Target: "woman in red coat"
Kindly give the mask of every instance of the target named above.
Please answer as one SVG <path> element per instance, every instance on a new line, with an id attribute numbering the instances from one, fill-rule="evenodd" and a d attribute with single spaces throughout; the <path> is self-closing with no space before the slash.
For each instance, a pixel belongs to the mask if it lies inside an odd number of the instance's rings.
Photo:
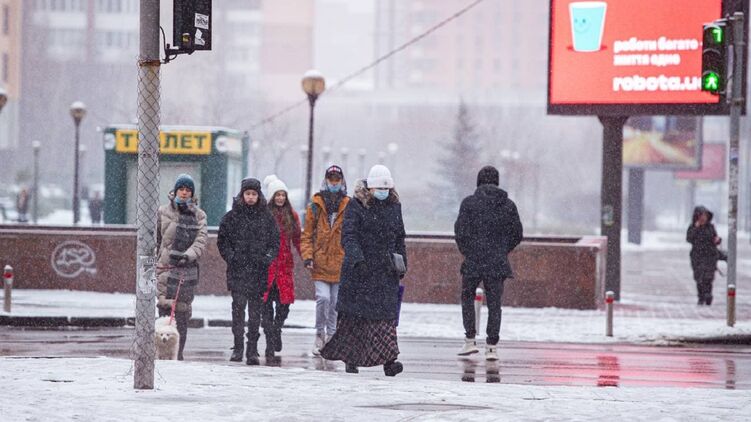
<path id="1" fill-rule="evenodd" d="M 266 349 L 265 354 L 267 358 L 274 358 L 274 353 L 282 350 L 281 330 L 289 312 L 289 305 L 294 302 L 294 262 L 292 252 L 292 246 L 300 253 L 301 226 L 298 214 L 293 210 L 288 200 L 287 187 L 280 179 L 270 181 L 267 191 L 271 199 L 268 205 L 277 224 L 280 235 L 280 242 L 279 253 L 269 268 L 267 289 L 264 295 L 264 306 L 262 322 L 266 339 Z"/>

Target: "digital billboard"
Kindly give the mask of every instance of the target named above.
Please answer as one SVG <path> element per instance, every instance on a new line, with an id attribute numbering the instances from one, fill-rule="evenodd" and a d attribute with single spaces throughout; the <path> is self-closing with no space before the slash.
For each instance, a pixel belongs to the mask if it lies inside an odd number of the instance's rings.
<path id="1" fill-rule="evenodd" d="M 694 116 L 634 116 L 629 119 L 624 126 L 623 135 L 623 163 L 625 167 L 650 169 L 655 170 L 694 170 L 699 169 L 701 160 L 701 147 L 697 134 L 698 118 Z"/>
<path id="2" fill-rule="evenodd" d="M 720 96 L 701 91 L 702 25 L 722 17 L 723 0 L 617 0 L 595 1 L 551 0 L 550 23 L 548 98 L 548 112 L 554 114 L 628 115 L 639 114 L 706 114 L 727 112 L 726 104 L 720 104 Z"/>

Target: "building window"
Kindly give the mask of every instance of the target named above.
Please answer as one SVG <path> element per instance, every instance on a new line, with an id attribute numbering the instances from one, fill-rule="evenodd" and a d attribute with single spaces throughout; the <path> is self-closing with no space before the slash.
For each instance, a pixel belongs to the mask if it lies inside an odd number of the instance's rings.
<path id="1" fill-rule="evenodd" d="M 2 31 L 4 35 L 8 35 L 10 30 L 9 26 L 10 18 L 10 10 L 8 5 L 4 5 L 2 11 Z"/>

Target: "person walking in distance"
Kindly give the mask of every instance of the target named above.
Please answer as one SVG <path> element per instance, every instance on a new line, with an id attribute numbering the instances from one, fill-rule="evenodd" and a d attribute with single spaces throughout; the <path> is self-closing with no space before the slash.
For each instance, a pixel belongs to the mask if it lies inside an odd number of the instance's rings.
<path id="1" fill-rule="evenodd" d="M 271 199 L 268 206 L 275 221 L 280 235 L 279 253 L 269 267 L 268 276 L 268 286 L 264 295 L 264 309 L 262 317 L 262 324 L 266 338 L 266 347 L 265 356 L 272 359 L 276 352 L 280 352 L 282 348 L 281 330 L 289 312 L 290 304 L 294 302 L 294 273 L 293 246 L 300 254 L 300 221 L 298 215 L 292 208 L 287 195 L 289 190 L 284 182 L 275 178 L 267 187 L 267 192 Z"/>
<path id="2" fill-rule="evenodd" d="M 692 222 L 687 231 L 686 241 L 691 243 L 690 259 L 694 277 L 697 287 L 698 305 L 711 305 L 713 298 L 712 292 L 714 277 L 718 260 L 727 260 L 726 255 L 717 248 L 721 241 L 712 222 L 713 213 L 703 206 L 698 206 L 694 209 Z"/>
<path id="3" fill-rule="evenodd" d="M 227 285 L 232 295 L 232 330 L 234 338 L 234 346 L 230 361 L 237 362 L 242 361 L 245 311 L 248 313 L 247 347 L 245 351 L 247 365 L 259 365 L 259 359 L 257 346 L 264 293 L 267 287 L 269 267 L 279 253 L 279 231 L 261 190 L 261 182 L 253 178 L 242 179 L 240 192 L 234 201 L 232 209 L 225 214 L 220 223 L 217 244 L 220 254 L 227 265 Z"/>
<path id="4" fill-rule="evenodd" d="M 349 204 L 345 212 L 342 236 L 342 243 L 345 253 L 342 266 L 341 285 L 337 306 L 339 315 L 336 333 L 321 351 L 321 356 L 328 360 L 343 360 L 347 373 L 357 373 L 360 366 L 366 367 L 383 365 L 384 375 L 394 376 L 403 371 L 403 365 L 396 360 L 399 354 L 396 327 L 398 312 L 399 281 L 406 273 L 407 265 L 404 228 L 401 205 L 390 171 L 384 165 L 375 165 L 370 171 L 366 182 L 359 180 L 355 188 L 355 198 Z"/>
<path id="5" fill-rule="evenodd" d="M 459 250 L 464 258 L 461 268 L 462 280 L 461 298 L 463 322 L 465 333 L 465 343 L 458 355 L 465 356 L 479 352 L 476 343 L 474 299 L 475 292 L 480 283 L 484 285 L 489 315 L 487 323 L 486 360 L 498 360 L 496 348 L 499 341 L 501 318 L 501 306 L 504 280 L 514 276 L 507 255 L 521 242 L 523 235 L 523 227 L 515 204 L 508 196 L 507 192 L 499 188 L 499 171 L 491 166 L 485 166 L 478 172 L 477 187 L 474 193 L 462 201 L 458 217 L 455 223 L 455 239 Z"/>
<path id="6" fill-rule="evenodd" d="M 208 242 L 207 217 L 204 211 L 198 208 L 197 199 L 194 195 L 195 187 L 193 179 L 188 174 L 182 174 L 177 177 L 173 190 L 169 194 L 169 204 L 163 205 L 158 209 L 157 220 L 157 253 L 158 269 L 157 304 L 159 316 L 170 316 L 173 303 L 175 307 L 175 321 L 180 337 L 177 359 L 182 360 L 187 337 L 188 322 L 192 314 L 192 303 L 194 299 L 195 289 L 199 279 L 199 266 L 197 261 L 205 252 Z"/>
<path id="7" fill-rule="evenodd" d="M 336 165 L 332 165 L 326 170 L 320 191 L 314 195 L 306 209 L 304 229 L 301 240 L 301 254 L 306 268 L 311 271 L 311 275 L 315 285 L 316 309 L 316 336 L 312 352 L 314 356 L 320 356 L 320 350 L 336 331 L 337 317 L 336 305 L 338 296 L 340 276 L 344 254 L 341 241 L 344 212 L 351 200 L 347 195 L 347 186 L 342 169 Z"/>

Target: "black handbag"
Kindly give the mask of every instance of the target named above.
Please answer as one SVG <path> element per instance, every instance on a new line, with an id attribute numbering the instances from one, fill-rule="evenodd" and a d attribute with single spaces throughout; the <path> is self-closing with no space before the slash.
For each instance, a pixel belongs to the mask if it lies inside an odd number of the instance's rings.
<path id="1" fill-rule="evenodd" d="M 392 268 L 395 273 L 400 277 L 404 276 L 406 273 L 406 266 L 404 261 L 404 257 L 400 254 L 396 253 L 391 253 L 390 260 L 392 264 Z"/>

